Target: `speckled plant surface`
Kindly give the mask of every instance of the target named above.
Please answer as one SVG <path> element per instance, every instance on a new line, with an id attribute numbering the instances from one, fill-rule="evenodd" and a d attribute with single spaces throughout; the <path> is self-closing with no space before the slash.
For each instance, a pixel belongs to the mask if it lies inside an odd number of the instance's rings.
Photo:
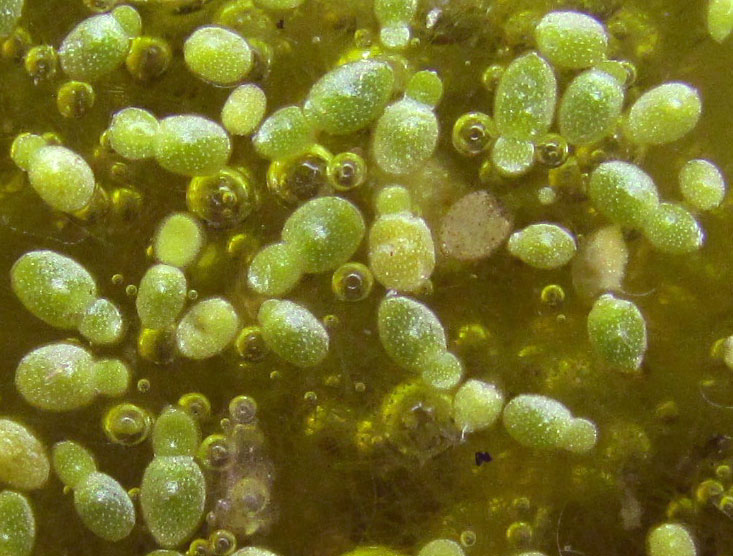
<path id="1" fill-rule="evenodd" d="M 733 205 L 727 183 L 733 172 L 733 0 L 0 0 L 0 556 L 733 556 Z"/>

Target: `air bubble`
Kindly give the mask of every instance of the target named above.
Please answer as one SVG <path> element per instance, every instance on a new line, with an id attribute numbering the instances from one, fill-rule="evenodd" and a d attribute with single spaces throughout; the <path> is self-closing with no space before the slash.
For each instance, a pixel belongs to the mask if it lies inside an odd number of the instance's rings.
<path id="1" fill-rule="evenodd" d="M 108 410 L 103 419 L 103 430 L 106 436 L 111 442 L 125 446 L 132 446 L 137 445 L 146 440 L 152 429 L 153 421 L 152 417 L 148 411 L 136 405 L 129 403 L 123 403 L 115 406 Z"/>
<path id="2" fill-rule="evenodd" d="M 373 286 L 374 280 L 373 276 L 369 268 L 360 263 L 346 263 L 337 269 L 334 273 L 332 279 L 332 289 L 336 297 L 342 301 L 360 301 L 368 297 Z"/>

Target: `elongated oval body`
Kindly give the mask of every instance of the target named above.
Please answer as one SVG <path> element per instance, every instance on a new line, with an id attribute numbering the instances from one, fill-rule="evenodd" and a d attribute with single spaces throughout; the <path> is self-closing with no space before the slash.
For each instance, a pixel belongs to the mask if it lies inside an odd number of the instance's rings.
<path id="1" fill-rule="evenodd" d="M 717 42 L 722 43 L 730 34 L 733 29 L 733 0 L 709 0 L 707 10 L 707 27 L 709 35 Z"/>
<path id="2" fill-rule="evenodd" d="M 100 14 L 88 18 L 79 23 L 64 39 L 59 50 L 59 57 L 63 70 L 70 78 L 81 81 L 93 81 L 113 71 L 123 64 L 129 48 L 131 37 L 123 26 L 112 14 Z"/>
<path id="3" fill-rule="evenodd" d="M 31 158 L 28 171 L 28 176 L 31 186 L 48 205 L 57 210 L 64 212 L 73 212 L 84 208 L 91 200 L 95 187 L 95 178 L 91 169 L 85 160 L 76 153 L 65 147 L 57 145 L 49 145 L 39 148 Z"/>
<path id="4" fill-rule="evenodd" d="M 37 317 L 54 327 L 65 329 L 72 329 L 77 327 L 84 313 L 97 297 L 97 288 L 94 280 L 84 267 L 72 259 L 53 251 L 39 250 L 26 253 L 17 260 L 10 271 L 11 285 L 14 292 L 26 308 Z"/>
<path id="5" fill-rule="evenodd" d="M 29 170 L 32 158 L 40 149 L 48 145 L 48 141 L 40 135 L 26 132 L 17 135 L 13 140 L 10 150 L 10 157 L 18 167 L 25 171 Z"/>
<path id="6" fill-rule="evenodd" d="M 32 432 L 22 424 L 8 419 L 0 419 L 0 482 L 4 483 L 15 489 L 24 490 L 33 490 L 42 487 L 48 480 L 50 465 L 45 448 Z"/>
<path id="7" fill-rule="evenodd" d="M 587 325 L 588 336 L 592 348 L 602 361 L 613 368 L 625 372 L 634 372 L 638 370 L 642 363 L 647 346 L 646 324 L 643 316 L 634 303 L 617 298 L 610 294 L 605 294 L 596 300 L 588 316 Z"/>
<path id="8" fill-rule="evenodd" d="M 188 456 L 193 457 L 201 442 L 201 434 L 198 425 L 193 417 L 183 409 L 171 406 L 165 409 L 156 420 L 153 430 L 152 437 L 153 451 L 156 456 Z"/>
<path id="9" fill-rule="evenodd" d="M 4 37 L 10 34 L 13 30 L 18 20 L 21 17 L 25 0 L 5 0 L 0 11 L 0 37 Z"/>
<path id="10" fill-rule="evenodd" d="M 285 360 L 299 367 L 310 367 L 319 364 L 327 356 L 329 345 L 329 337 L 326 330 L 318 319 L 307 309 L 293 302 L 281 300 L 268 300 L 263 303 L 259 309 L 258 318 L 262 331 L 263 338 L 268 347 Z"/>
<path id="11" fill-rule="evenodd" d="M 130 5 L 124 4 L 113 8 L 109 13 L 120 25 L 128 36 L 132 37 L 136 37 L 142 32 L 142 18 L 134 7 Z"/>
<path id="12" fill-rule="evenodd" d="M 507 247 L 509 252 L 531 266 L 542 269 L 549 269 L 558 268 L 568 263 L 573 257 L 577 249 L 575 239 L 569 231 L 556 224 L 540 223 L 531 225 L 512 234 L 508 240 Z"/>
<path id="13" fill-rule="evenodd" d="M 676 523 L 671 522 L 658 525 L 649 531 L 646 541 L 647 556 L 697 556 L 697 549 L 694 541 L 688 530 L 683 525 Z"/>
<path id="14" fill-rule="evenodd" d="M 595 423 L 587 419 L 579 418 L 574 418 L 562 441 L 562 447 L 567 450 L 574 453 L 581 454 L 586 453 L 592 449 L 596 444 L 598 433 Z"/>
<path id="15" fill-rule="evenodd" d="M 608 37 L 604 25 L 591 16 L 576 11 L 553 11 L 544 16 L 535 29 L 535 37 L 540 51 L 554 66 L 570 69 L 581 69 L 590 67 L 600 62 L 606 58 L 608 46 Z"/>
<path id="16" fill-rule="evenodd" d="M 411 36 L 410 21 L 415 15 L 419 4 L 418 0 L 376 0 L 374 3 L 374 13 L 381 26 L 380 35 L 380 39 L 382 43 L 386 48 L 399 50 L 405 48 L 408 44 Z"/>
<path id="17" fill-rule="evenodd" d="M 504 403 L 504 397 L 500 390 L 493 384 L 475 379 L 470 379 L 463 383 L 454 396 L 453 405 L 453 417 L 459 429 L 469 433 L 491 427 L 501 414 Z"/>
<path id="18" fill-rule="evenodd" d="M 23 494 L 6 490 L 0 493 L 0 556 L 30 556 L 35 543 L 36 531 L 35 516 L 28 500 Z"/>
<path id="19" fill-rule="evenodd" d="M 129 495 L 115 479 L 103 473 L 93 472 L 88 475 L 74 487 L 74 504 L 77 512 L 83 523 L 95 534 L 103 539 L 113 542 L 126 538 L 131 532 L 135 524 L 135 509 Z"/>
<path id="20" fill-rule="evenodd" d="M 719 206 L 725 196 L 726 190 L 725 179 L 717 166 L 706 160 L 697 159 L 688 161 L 681 170 L 679 176 L 680 190 L 686 202 L 698 210 L 711 210 Z"/>
<path id="21" fill-rule="evenodd" d="M 227 99 L 222 109 L 221 120 L 224 127 L 231 135 L 249 135 L 257 128 L 265 114 L 267 103 L 266 95 L 260 87 L 254 84 L 245 84 L 233 90 Z"/>
<path id="22" fill-rule="evenodd" d="M 423 219 L 404 212 L 380 215 L 369 232 L 369 266 L 376 280 L 389 289 L 408 293 L 417 291 L 427 283 L 435 267 L 435 248 L 431 232 Z"/>
<path id="23" fill-rule="evenodd" d="M 214 174 L 226 164 L 231 154 L 231 144 L 228 134 L 220 125 L 206 118 L 196 115 L 178 115 L 168 117 L 160 121 L 158 132 L 155 137 L 155 158 L 162 167 L 174 173 L 189 176 L 197 176 Z"/>
<path id="24" fill-rule="evenodd" d="M 192 73 L 211 83 L 222 86 L 231 85 L 241 81 L 249 72 L 252 67 L 254 56 L 250 47 L 246 40 L 239 34 L 223 27 L 210 25 L 198 28 L 186 39 L 183 49 L 184 58 L 186 65 Z"/>
<path id="25" fill-rule="evenodd" d="M 382 216 L 384 215 L 402 213 L 410 213 L 412 202 L 411 195 L 406 187 L 398 185 L 390 185 L 380 190 L 377 194 L 375 200 L 375 209 L 378 215 Z"/>
<path id="26" fill-rule="evenodd" d="M 274 10 L 290 10 L 295 8 L 301 5 L 305 0 L 256 0 L 254 3 L 258 6 L 265 9 Z"/>
<path id="27" fill-rule="evenodd" d="M 535 149 L 534 145 L 531 141 L 504 136 L 500 136 L 493 144 L 491 154 L 491 161 L 495 169 L 500 176 L 507 178 L 517 178 L 527 173 L 533 166 L 535 159 Z"/>
<path id="28" fill-rule="evenodd" d="M 554 117 L 557 93 L 557 82 L 553 71 L 545 59 L 532 52 L 515 59 L 506 69 L 502 75 L 496 92 L 494 106 L 494 119 L 500 134 L 511 138 L 529 141 L 547 133 Z"/>
<path id="29" fill-rule="evenodd" d="M 114 358 L 102 358 L 95 360 L 93 370 L 95 387 L 100 394 L 109 397 L 119 397 L 125 394 L 128 390 L 132 373 L 129 366 L 125 362 L 120 359 Z"/>
<path id="30" fill-rule="evenodd" d="M 216 297 L 197 302 L 183 317 L 177 327 L 176 336 L 179 351 L 186 357 L 197 360 L 209 358 L 221 352 L 233 341 L 240 326 L 239 317 L 231 304 L 222 298 Z"/>
<path id="31" fill-rule="evenodd" d="M 394 82 L 393 71 L 387 63 L 372 59 L 367 59 L 341 65 L 327 73 L 313 85 L 303 106 L 305 116 L 315 129 L 319 129 L 332 134 L 349 134 L 364 128 L 378 117 L 390 99 Z"/>
<path id="32" fill-rule="evenodd" d="M 79 332 L 93 344 L 98 345 L 113 345 L 118 343 L 122 340 L 125 330 L 125 322 L 117 306 L 106 298 L 99 298 L 90 305 L 82 316 L 79 325 Z"/>
<path id="33" fill-rule="evenodd" d="M 436 539 L 429 542 L 422 547 L 417 554 L 417 556 L 465 556 L 465 553 L 461 545 L 454 541 L 447 539 Z"/>
<path id="34" fill-rule="evenodd" d="M 92 356 L 86 349 L 72 344 L 64 343 L 54 343 L 37 348 L 25 356 L 20 362 L 16 371 L 15 383 L 19 392 L 27 402 L 36 408 L 51 411 L 67 411 L 81 408 L 89 404 L 97 394 L 94 381 Z"/>
<path id="35" fill-rule="evenodd" d="M 198 465 L 193 458 L 185 456 L 157 457 L 148 465 L 143 476 L 140 493 L 140 501 L 143 517 L 150 532 L 159 545 L 166 548 L 175 548 L 190 538 L 198 527 L 203 515 L 206 496 L 206 487 L 204 477 Z"/>
<path id="36" fill-rule="evenodd" d="M 386 546 L 359 546 L 342 555 L 344 556 L 403 556 L 401 553 Z M 262 554 L 247 552 L 241 556 L 271 556 L 270 554 Z"/>
<path id="37" fill-rule="evenodd" d="M 280 242 L 265 247 L 255 255 L 248 269 L 248 286 L 259 294 L 271 297 L 281 297 L 293 288 L 302 277 L 304 264 L 297 250 L 289 243 Z"/>
<path id="38" fill-rule="evenodd" d="M 313 143 L 313 130 L 311 124 L 305 117 L 302 109 L 297 106 L 288 106 L 279 109 L 266 118 L 253 137 L 253 145 L 258 154 L 263 157 L 272 160 L 284 159 L 304 153 Z"/>
<path id="39" fill-rule="evenodd" d="M 140 160 L 155 157 L 155 141 L 159 128 L 159 123 L 156 117 L 147 110 L 134 107 L 129 107 L 116 112 L 113 116 L 107 133 L 111 147 L 120 155 L 131 160 Z"/>
<path id="40" fill-rule="evenodd" d="M 170 265 L 160 264 L 149 268 L 141 280 L 136 300 L 136 308 L 143 327 L 153 329 L 162 329 L 174 323 L 186 301 L 187 282 L 183 272 L 178 268 Z"/>
<path id="41" fill-rule="evenodd" d="M 443 85 L 442 81 L 436 72 L 431 70 L 421 70 L 412 75 L 407 84 L 405 91 L 405 96 L 428 106 L 435 108 L 442 98 L 443 92 Z"/>
<path id="42" fill-rule="evenodd" d="M 626 123 L 626 134 L 632 142 L 642 145 L 659 145 L 676 141 L 688 133 L 697 125 L 702 111 L 702 104 L 698 91 L 685 83 L 674 82 L 662 84 L 646 92 L 634 103 L 629 112 Z"/>
<path id="43" fill-rule="evenodd" d="M 378 310 L 377 321 L 380 340 L 386 352 L 396 363 L 404 368 L 417 372 L 422 371 L 426 363 L 440 356 L 446 349 L 446 341 L 444 329 L 437 317 L 427 306 L 410 298 L 402 296 L 388 296 L 381 303 Z"/>
<path id="44" fill-rule="evenodd" d="M 419 4 L 418 0 L 375 0 L 374 5 L 374 13 L 378 21 L 383 25 L 398 22 L 409 22 L 415 14 Z"/>
<path id="45" fill-rule="evenodd" d="M 572 423 L 572 416 L 569 410 L 561 403 L 549 397 L 531 394 L 522 394 L 509 401 L 503 410 L 503 422 L 508 433 L 517 441 L 528 448 L 543 449 L 553 449 L 561 447 L 566 434 Z"/>
<path id="46" fill-rule="evenodd" d="M 671 203 L 661 203 L 648 220 L 644 229 L 645 235 L 656 249 L 662 252 L 679 255 L 696 251 L 702 246 L 704 239 L 704 233 L 700 225 L 692 214 L 682 206 Z"/>
<path id="47" fill-rule="evenodd" d="M 203 228 L 195 217 L 187 213 L 174 213 L 165 218 L 158 228 L 153 243 L 156 257 L 159 262 L 180 268 L 185 268 L 194 262 L 200 253 L 205 240 Z"/>
<path id="48" fill-rule="evenodd" d="M 298 254 L 305 272 L 316 273 L 334 269 L 349 260 L 359 245 L 364 235 L 365 225 L 360 212 L 353 204 L 339 197 L 329 196 L 310 200 L 293 212 L 285 223 L 281 237 Z"/>
<path id="49" fill-rule="evenodd" d="M 372 151 L 377 165 L 386 172 L 399 175 L 410 173 L 430 158 L 435 150 L 439 134 L 439 126 L 438 121 L 430 106 L 408 98 L 389 105 L 378 121 L 373 133 Z"/>
<path id="50" fill-rule="evenodd" d="M 73 489 L 91 474 L 97 471 L 97 466 L 93 455 L 85 448 L 76 442 L 70 441 L 61 441 L 54 445 L 52 451 L 52 460 L 54 472 L 65 485 Z"/>
<path id="51" fill-rule="evenodd" d="M 624 90 L 620 83 L 613 77 L 607 73 L 599 70 L 589 70 L 576 77 L 565 90 L 560 103 L 558 115 L 558 122 L 561 135 L 571 144 L 578 145 L 592 144 L 601 140 L 611 132 L 621 114 L 624 100 Z"/>
<path id="52" fill-rule="evenodd" d="M 434 358 L 425 362 L 422 367 L 421 376 L 423 382 L 429 386 L 438 390 L 452 390 L 459 384 L 464 374 L 464 369 L 461 360 L 452 353 L 445 351 Z"/>
<path id="53" fill-rule="evenodd" d="M 600 164 L 591 175 L 589 186 L 589 196 L 595 207 L 610 220 L 620 225 L 642 229 L 660 203 L 656 186 L 650 176 L 637 166 L 630 163 L 619 161 L 613 161 Z"/>

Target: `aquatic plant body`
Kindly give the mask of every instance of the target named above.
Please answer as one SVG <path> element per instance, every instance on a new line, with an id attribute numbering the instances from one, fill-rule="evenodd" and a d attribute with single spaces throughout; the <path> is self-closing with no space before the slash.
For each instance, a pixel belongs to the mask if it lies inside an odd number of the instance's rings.
<path id="1" fill-rule="evenodd" d="M 727 182 L 733 163 L 732 0 L 635 2 L 625 0 L 0 0 L 0 349 L 5 364 L 0 382 L 0 556 L 549 556 L 553 554 L 677 556 L 727 555 L 733 545 L 733 414 L 728 408 L 733 390 L 733 223 Z"/>

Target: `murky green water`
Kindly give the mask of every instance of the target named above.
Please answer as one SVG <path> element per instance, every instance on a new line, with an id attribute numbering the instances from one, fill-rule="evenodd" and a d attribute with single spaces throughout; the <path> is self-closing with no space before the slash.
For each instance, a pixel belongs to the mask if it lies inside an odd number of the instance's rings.
<path id="1" fill-rule="evenodd" d="M 146 107 L 158 116 L 194 112 L 216 119 L 229 90 L 206 85 L 186 72 L 181 55 L 182 40 L 226 2 L 213 0 L 202 10 L 183 16 L 152 6 L 140 6 L 144 33 L 168 39 L 175 51 L 169 72 L 151 83 L 136 82 L 124 68 L 94 84 L 98 101 L 81 120 L 66 120 L 55 107 L 55 91 L 64 75 L 34 85 L 19 61 L 0 57 L 0 412 L 32 427 L 47 446 L 64 439 L 77 440 L 95 452 L 100 468 L 129 489 L 138 486 L 152 454 L 149 442 L 128 448 L 108 442 L 101 428 L 102 415 L 118 400 L 101 400 L 82 410 L 53 415 L 29 407 L 16 392 L 12 377 L 19 360 L 35 346 L 71 337 L 42 323 L 22 307 L 10 289 L 8 274 L 15 259 L 31 249 L 51 248 L 79 260 L 97 279 L 100 294 L 119 304 L 131 327 L 119 347 L 93 352 L 120 356 L 132 365 L 135 379 L 149 379 L 149 392 L 132 391 L 123 398 L 156 413 L 188 392 L 201 392 L 211 400 L 215 417 L 203 426 L 204 435 L 215 432 L 232 396 L 245 393 L 257 400 L 261 425 L 276 475 L 272 496 L 276 519 L 244 544 L 264 545 L 283 556 L 335 556 L 360 545 L 386 545 L 411 555 L 433 538 L 463 539 L 468 556 L 509 554 L 518 549 L 603 556 L 643 554 L 646 530 L 667 518 L 688 524 L 702 555 L 733 555 L 733 515 L 695 498 L 697 486 L 733 457 L 733 375 L 709 353 L 715 340 L 733 334 L 733 203 L 729 195 L 719 209 L 699 215 L 707 237 L 701 251 L 680 257 L 656 253 L 638 233 L 627 235 L 630 256 L 623 293 L 637 304 L 648 323 L 649 347 L 639 376 L 608 373 L 593 362 L 584 323 L 591 304 L 575 295 L 569 270 L 537 271 L 499 250 L 486 261 L 466 265 L 439 258 L 431 293 L 422 297 L 445 324 L 450 349 L 463 360 L 468 376 L 496 382 L 508 398 L 533 391 L 560 399 L 577 415 L 591 418 L 600 430 L 597 448 L 583 456 L 562 452 L 542 453 L 520 447 L 498 424 L 428 457 L 407 456 L 379 441 L 369 450 L 369 427 L 389 391 L 409 376 L 386 357 L 376 334 L 376 308 L 385 291 L 378 285 L 365 302 L 339 303 L 331 293 L 330 273 L 307 276 L 288 297 L 309 307 L 316 316 L 335 315 L 329 358 L 314 369 L 296 369 L 270 354 L 260 363 L 243 363 L 234 350 L 199 364 L 179 357 L 162 366 L 138 356 L 136 307 L 125 286 L 138 283 L 153 259 L 145 253 L 159 220 L 172 211 L 185 210 L 186 179 L 163 171 L 153 162 L 129 163 L 112 154 L 94 152 L 113 112 L 129 105 Z M 590 10 L 603 18 L 617 39 L 614 56 L 631 60 L 639 72 L 631 97 L 663 81 L 682 80 L 700 89 L 704 115 L 694 132 L 674 144 L 649 149 L 642 166 L 654 177 L 662 198 L 680 200 L 676 173 L 686 160 L 699 156 L 715 161 L 727 176 L 733 176 L 732 43 L 716 44 L 706 36 L 703 1 L 653 0 L 641 1 L 423 0 L 417 22 L 433 8 L 444 9 L 446 25 L 433 33 L 414 25 L 420 43 L 405 54 L 418 67 L 438 70 L 446 93 L 437 109 L 442 131 L 437 154 L 421 173 L 404 180 L 420 200 L 427 223 L 435 230 L 446 208 L 468 190 L 483 187 L 478 178 L 481 160 L 461 158 L 450 144 L 450 130 L 457 116 L 472 109 L 491 112 L 492 100 L 479 81 L 485 67 L 528 49 L 521 20 L 559 6 Z M 352 47 L 356 29 L 378 29 L 367 0 L 307 0 L 302 8 L 274 15 L 263 35 L 277 45 L 270 74 L 262 81 L 270 109 L 303 100 L 311 84 Z M 111 195 L 122 187 L 138 192 L 143 202 L 127 216 L 111 213 L 92 224 L 54 213 L 41 202 L 7 155 L 14 136 L 22 132 L 53 132 L 91 164 L 101 186 Z M 200 297 L 222 294 L 234 303 L 245 324 L 254 324 L 259 299 L 247 289 L 243 276 L 256 247 L 275 241 L 290 210 L 265 193 L 263 206 L 233 230 L 207 229 L 208 247 L 187 276 Z M 39 522 L 36 555 L 144 555 L 156 546 L 140 523 L 129 538 L 111 545 L 88 532 L 74 514 L 72 499 L 54 476 L 45 488 L 29 493 Z M 555 205 L 543 206 L 536 199 L 537 189 L 547 184 L 547 171 L 540 168 L 519 181 L 488 185 L 514 214 L 515 228 L 539 221 L 555 221 L 581 236 L 605 223 L 582 195 L 563 189 Z M 27 0 L 22 24 L 36 44 L 58 45 L 74 24 L 90 13 L 81 0 Z M 235 139 L 232 163 L 248 168 L 264 194 L 267 164 L 255 154 L 248 139 Z M 322 143 L 333 152 L 369 146 L 368 132 L 339 138 L 322 136 Z M 386 182 L 379 180 L 344 196 L 358 205 L 371 223 L 373 190 Z M 542 302 L 540 292 L 549 283 L 562 286 L 566 299 L 554 307 Z M 494 460 L 477 467 L 475 452 L 489 452 Z M 246 239 L 240 249 L 227 248 L 238 233 Z M 353 258 L 366 263 L 364 245 Z"/>

